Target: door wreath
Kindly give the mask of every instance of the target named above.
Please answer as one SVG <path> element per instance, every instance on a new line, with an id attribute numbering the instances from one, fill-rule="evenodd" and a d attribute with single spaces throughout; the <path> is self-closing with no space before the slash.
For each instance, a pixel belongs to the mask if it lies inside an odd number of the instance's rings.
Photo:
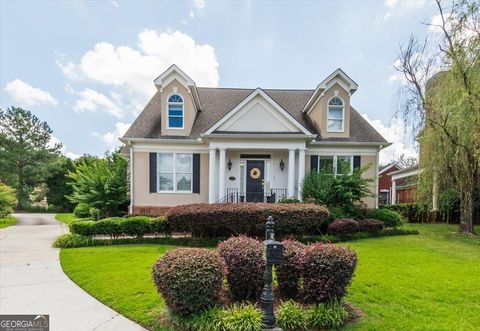
<path id="1" fill-rule="evenodd" d="M 258 168 L 252 168 L 250 171 L 250 177 L 253 179 L 259 179 L 261 175 L 261 170 Z"/>

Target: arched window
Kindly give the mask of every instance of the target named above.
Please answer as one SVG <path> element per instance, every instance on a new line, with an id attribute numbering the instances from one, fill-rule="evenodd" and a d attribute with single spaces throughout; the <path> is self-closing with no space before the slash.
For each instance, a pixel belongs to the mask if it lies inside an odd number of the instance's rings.
<path id="1" fill-rule="evenodd" d="M 344 132 L 344 104 L 342 100 L 338 97 L 334 97 L 329 100 L 328 104 L 327 119 L 327 132 Z"/>
<path id="2" fill-rule="evenodd" d="M 184 129 L 184 108 L 183 110 L 184 105 L 182 97 L 179 95 L 175 94 L 170 96 L 168 100 L 168 128 L 180 129 Z"/>

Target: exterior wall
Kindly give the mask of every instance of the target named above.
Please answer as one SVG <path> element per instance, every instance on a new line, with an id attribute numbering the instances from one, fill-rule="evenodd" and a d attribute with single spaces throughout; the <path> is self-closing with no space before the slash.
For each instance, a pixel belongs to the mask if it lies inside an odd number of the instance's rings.
<path id="1" fill-rule="evenodd" d="M 187 136 L 190 134 L 196 115 L 196 109 L 190 92 L 185 86 L 175 79 L 161 90 L 160 92 L 161 102 L 160 100 L 161 108 L 161 135 Z M 167 126 L 168 116 L 167 112 L 168 108 L 168 98 L 173 94 L 179 94 L 183 98 L 184 102 L 184 129 L 168 129 Z"/>
<path id="2" fill-rule="evenodd" d="M 404 188 L 397 188 L 397 203 L 408 203 L 415 202 L 416 200 L 416 186 L 410 186 L 412 187 Z"/>
<path id="3" fill-rule="evenodd" d="M 363 155 L 365 156 L 361 156 L 361 167 L 369 166 L 369 168 L 364 172 L 363 177 L 366 178 L 376 178 L 377 165 L 376 162 L 377 159 L 375 155 L 369 156 L 371 155 Z M 367 208 L 370 209 L 374 209 L 377 197 L 368 197 L 363 200 L 363 203 L 365 203 Z M 370 185 L 370 189 L 373 193 L 377 192 L 376 185 L 376 181 L 373 181 Z"/>
<path id="4" fill-rule="evenodd" d="M 395 172 L 393 171 L 401 170 L 397 167 L 395 166 L 391 167 L 391 168 L 379 175 L 379 181 L 378 194 L 380 194 L 381 190 L 388 190 L 389 194 L 389 202 L 387 203 L 391 203 L 391 191 L 392 181 L 390 173 Z M 403 184 L 403 180 L 398 180 L 396 185 L 401 185 Z"/>
<path id="5" fill-rule="evenodd" d="M 309 116 L 312 122 L 324 138 L 344 138 L 350 136 L 350 95 L 340 85 L 336 83 L 330 88 L 324 92 L 323 96 L 321 96 L 315 105 L 312 109 Z M 338 96 L 342 98 L 345 104 L 344 115 L 344 132 L 327 132 L 327 106 L 328 102 L 331 98 L 335 96 L 335 91 L 338 91 Z"/>
<path id="6" fill-rule="evenodd" d="M 136 208 L 155 207 L 170 207 L 183 204 L 198 203 L 208 202 L 208 177 L 209 161 L 208 154 L 202 153 L 200 156 L 200 194 L 188 193 L 149 193 L 149 152 L 134 152 L 134 205 Z"/>

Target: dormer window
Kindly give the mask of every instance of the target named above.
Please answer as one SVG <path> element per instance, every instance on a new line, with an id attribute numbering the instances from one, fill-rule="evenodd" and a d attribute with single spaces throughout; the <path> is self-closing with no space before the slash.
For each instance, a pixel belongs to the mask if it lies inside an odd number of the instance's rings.
<path id="1" fill-rule="evenodd" d="M 334 97 L 329 100 L 328 104 L 327 117 L 327 132 L 344 132 L 344 104 L 342 100 L 338 97 Z"/>
<path id="2" fill-rule="evenodd" d="M 184 103 L 182 98 L 179 94 L 175 94 L 170 96 L 168 100 L 168 121 L 167 121 L 169 129 L 184 129 Z"/>

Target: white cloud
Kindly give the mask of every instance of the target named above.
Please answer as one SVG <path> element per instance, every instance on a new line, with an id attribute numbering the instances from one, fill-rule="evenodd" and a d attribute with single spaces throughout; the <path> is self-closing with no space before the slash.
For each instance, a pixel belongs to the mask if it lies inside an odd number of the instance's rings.
<path id="1" fill-rule="evenodd" d="M 63 143 L 60 151 L 62 154 L 70 158 L 71 159 L 76 159 L 82 156 L 82 155 L 67 151 L 67 149 L 65 145 Z M 53 147 L 57 144 L 61 144 L 60 140 L 56 137 L 52 135 L 51 134 L 50 140 L 48 144 L 49 147 Z"/>
<path id="2" fill-rule="evenodd" d="M 105 133 L 103 135 L 96 132 L 92 132 L 92 135 L 101 139 L 107 146 L 110 151 L 114 150 L 116 148 L 122 144 L 119 140 L 126 132 L 129 128 L 131 124 L 129 123 L 118 122 L 115 124 L 115 128 L 113 131 Z"/>
<path id="3" fill-rule="evenodd" d="M 389 126 L 384 125 L 380 120 L 372 120 L 366 114 L 362 114 L 363 117 L 384 137 L 387 141 L 392 143 L 392 145 L 384 149 L 380 153 L 380 163 L 385 164 L 397 159 L 403 154 L 407 157 L 418 157 L 418 153 L 413 143 L 409 143 L 406 134 L 407 131 L 402 120 L 398 118 L 395 118 L 391 121 Z"/>
<path id="4" fill-rule="evenodd" d="M 204 9 L 205 7 L 205 0 L 193 0 L 193 4 L 196 8 L 200 9 Z"/>
<path id="5" fill-rule="evenodd" d="M 57 105 L 58 102 L 50 93 L 39 88 L 34 87 L 23 81 L 19 79 L 16 79 L 6 84 L 5 91 L 16 101 L 20 103 L 25 106 L 33 106 L 42 104 L 49 105 Z"/>
<path id="6" fill-rule="evenodd" d="M 116 8 L 120 7 L 119 6 L 117 2 L 118 1 L 112 0 L 108 1 Z"/>
<path id="7" fill-rule="evenodd" d="M 88 88 L 77 94 L 81 97 L 76 102 L 73 109 L 77 112 L 90 112 L 105 111 L 110 114 L 114 116 L 119 118 L 123 116 L 123 113 L 119 106 L 112 101 L 107 96 L 92 89 Z"/>
<path id="8" fill-rule="evenodd" d="M 408 11 L 421 8 L 426 4 L 426 0 L 384 0 L 384 7 L 388 8 L 383 17 L 384 21 L 386 21 L 395 15 L 400 15 Z"/>

